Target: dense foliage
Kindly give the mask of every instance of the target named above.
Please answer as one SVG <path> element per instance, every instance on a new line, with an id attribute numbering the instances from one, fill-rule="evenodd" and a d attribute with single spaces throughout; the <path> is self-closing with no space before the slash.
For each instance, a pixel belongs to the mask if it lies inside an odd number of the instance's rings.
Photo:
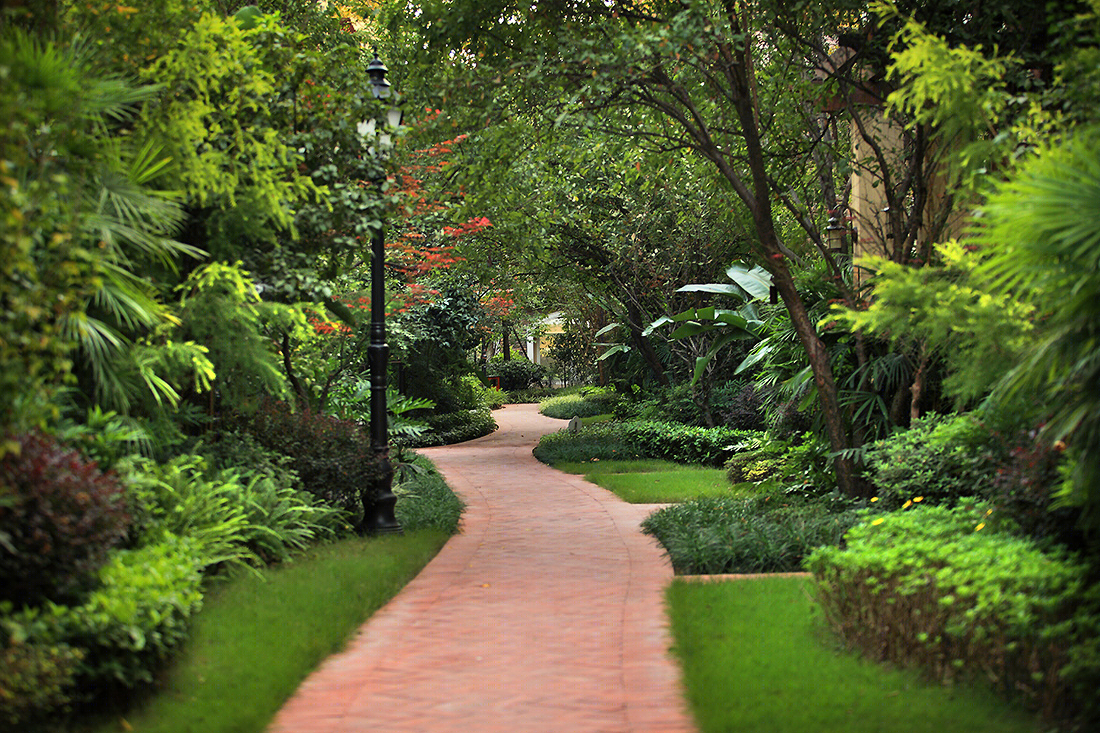
<path id="1" fill-rule="evenodd" d="M 859 521 L 856 512 L 841 505 L 834 508 L 777 493 L 751 498 L 730 497 L 697 499 L 661 509 L 648 516 L 641 527 L 662 544 L 676 572 L 682 574 L 797 572 L 801 570 L 803 559 L 819 546 L 834 547 L 839 545 L 847 530 Z"/>
<path id="2" fill-rule="evenodd" d="M 85 460 L 75 451 L 42 434 L 32 433 L 19 437 L 0 461 L 0 600 L 31 604 L 47 600 L 62 601 L 76 597 L 89 586 L 110 552 L 125 537 L 130 521 L 124 489 L 115 476 L 101 473 L 95 464 Z"/>
<path id="3" fill-rule="evenodd" d="M 1084 707 L 1093 721 L 1098 712 L 1094 695 L 1100 671 L 1095 639 L 1100 627 L 1100 601 L 1088 587 L 1088 567 L 1069 555 L 1042 551 L 1036 545 L 1000 529 L 1001 517 L 991 506 L 976 502 L 963 502 L 956 508 L 917 506 L 864 521 L 846 534 L 846 548 L 822 547 L 806 561 L 817 580 L 819 598 L 827 619 L 847 642 L 877 659 L 921 666 L 942 680 L 980 676 L 988 679 L 1005 693 L 1025 695 L 1049 717 L 1071 718 Z"/>
<path id="4" fill-rule="evenodd" d="M 562 431 L 544 436 L 535 450 L 535 456 L 546 463 L 615 458 L 657 458 L 676 462 L 720 466 L 736 451 L 739 444 L 758 435 L 751 432 L 722 428 L 707 429 L 673 423 L 642 421 L 600 423 L 588 426 L 576 434 Z"/>
<path id="5" fill-rule="evenodd" d="M 570 419 L 576 416 L 580 418 L 614 414 L 623 400 L 612 390 L 597 388 L 587 388 L 577 392 L 569 392 L 556 395 L 540 402 L 539 409 L 540 413 L 550 417 L 561 419 Z"/>
<path id="6" fill-rule="evenodd" d="M 289 465 L 301 481 L 303 489 L 317 498 L 349 512 L 354 517 L 361 517 L 365 507 L 369 507 L 373 501 L 380 469 L 377 457 L 371 447 L 369 438 L 359 424 L 305 409 L 295 410 L 287 403 L 267 402 L 253 415 L 241 417 L 242 427 L 263 447 L 290 458 Z"/>

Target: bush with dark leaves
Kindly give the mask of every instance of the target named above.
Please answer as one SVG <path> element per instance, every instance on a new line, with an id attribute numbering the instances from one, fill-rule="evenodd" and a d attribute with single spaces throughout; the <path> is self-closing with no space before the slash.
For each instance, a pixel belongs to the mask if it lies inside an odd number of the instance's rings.
<path id="1" fill-rule="evenodd" d="M 129 525 L 124 489 L 114 475 L 102 473 L 94 462 L 88 462 L 75 450 L 65 447 L 52 437 L 37 432 L 8 439 L 17 450 L 9 448 L 0 461 L 0 541 L 0 600 L 10 600 L 19 604 L 36 604 L 44 600 L 64 601 L 75 597 L 93 581 L 95 573 L 106 560 L 109 550 L 123 540 Z"/>

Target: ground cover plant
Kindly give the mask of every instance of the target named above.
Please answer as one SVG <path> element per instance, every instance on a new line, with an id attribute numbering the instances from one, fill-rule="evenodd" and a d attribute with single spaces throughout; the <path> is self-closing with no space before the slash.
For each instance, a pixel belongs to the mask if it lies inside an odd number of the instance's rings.
<path id="1" fill-rule="evenodd" d="M 702 733 L 1038 733 L 1041 729 L 1033 718 L 979 687 L 960 685 L 948 687 L 922 679 L 918 673 L 884 667 L 839 648 L 830 636 L 810 596 L 812 583 L 806 579 L 773 577 L 732 582 L 674 582 L 667 591 L 674 653 L 682 665 L 687 698 Z"/>
<path id="2" fill-rule="evenodd" d="M 25 599 L 0 601 L 0 626 L 5 640 L 0 671 L 0 721 L 29 731 L 39 724 L 47 731 L 72 708 L 82 717 L 104 700 L 125 702 L 151 686 L 189 637 L 210 583 L 231 571 L 253 579 L 276 564 L 291 562 L 304 551 L 351 532 L 351 517 L 339 507 L 326 504 L 296 486 L 296 475 L 285 458 L 264 449 L 245 435 L 228 436 L 204 447 L 210 460 L 190 453 L 162 464 L 136 456 L 116 461 L 122 479 L 112 478 L 128 514 L 124 546 L 108 550 L 90 578 L 84 572 L 79 586 L 66 585 L 63 593 L 47 590 L 49 597 L 29 605 Z M 366 557 L 358 573 L 390 583 L 383 568 L 372 568 L 370 562 L 404 564 L 416 571 L 428 558 L 420 548 L 431 545 L 433 553 L 458 527 L 463 506 L 427 459 L 397 455 L 397 517 L 409 533 L 429 536 L 428 540 L 410 545 L 414 560 Z M 50 449 L 61 461 L 46 462 L 74 469 L 78 478 L 87 473 L 74 453 Z M 52 477 L 58 491 L 85 487 L 66 473 Z M 249 677 L 250 658 L 244 657 L 234 674 Z M 35 450 L 28 449 L 23 460 L 37 461 Z M 34 512 L 47 518 L 53 503 Z M 224 462 L 231 456 L 251 467 Z M 286 611 L 317 613 L 321 611 L 299 608 Z M 9 453 L 3 465 L 17 463 Z"/>
<path id="3" fill-rule="evenodd" d="M 725 496 L 701 498 L 662 508 L 645 519 L 641 529 L 661 542 L 677 574 L 763 573 L 801 571 L 804 557 L 817 547 L 839 545 L 847 530 L 859 520 L 859 514 L 844 500 L 833 505 L 775 491 L 749 497 Z"/>

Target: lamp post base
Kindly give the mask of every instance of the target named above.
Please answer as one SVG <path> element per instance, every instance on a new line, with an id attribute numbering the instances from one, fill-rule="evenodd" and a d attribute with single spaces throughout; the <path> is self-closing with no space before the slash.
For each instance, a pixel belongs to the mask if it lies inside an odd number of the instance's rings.
<path id="1" fill-rule="evenodd" d="M 373 500 L 369 502 L 364 501 L 364 514 L 362 522 L 357 529 L 360 535 L 402 534 L 403 530 L 395 516 L 395 507 L 397 498 L 392 489 L 393 476 L 394 472 L 388 456 L 388 450 L 385 450 L 380 460 L 382 472 L 380 479 L 381 491 L 373 493 Z"/>
<path id="2" fill-rule="evenodd" d="M 394 513 L 394 507 L 396 503 L 396 497 L 392 492 L 388 491 L 376 498 L 370 506 L 365 508 L 365 516 L 358 532 L 363 535 L 396 535 L 403 534 L 403 529 L 396 519 Z"/>

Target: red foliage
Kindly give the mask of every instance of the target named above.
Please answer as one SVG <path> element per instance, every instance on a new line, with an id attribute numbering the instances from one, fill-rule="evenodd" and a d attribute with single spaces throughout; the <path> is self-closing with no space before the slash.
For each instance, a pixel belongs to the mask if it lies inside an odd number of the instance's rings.
<path id="1" fill-rule="evenodd" d="M 53 438 L 36 432 L 13 438 L 21 446 L 18 455 L 9 453 L 0 461 L 0 536 L 5 536 L 14 552 L 0 547 L 0 599 L 31 605 L 45 600 L 68 601 L 89 584 L 110 550 L 124 538 L 130 524 L 123 487 L 113 474 L 100 472 L 95 463 L 87 461 L 76 451 L 61 445 Z"/>

